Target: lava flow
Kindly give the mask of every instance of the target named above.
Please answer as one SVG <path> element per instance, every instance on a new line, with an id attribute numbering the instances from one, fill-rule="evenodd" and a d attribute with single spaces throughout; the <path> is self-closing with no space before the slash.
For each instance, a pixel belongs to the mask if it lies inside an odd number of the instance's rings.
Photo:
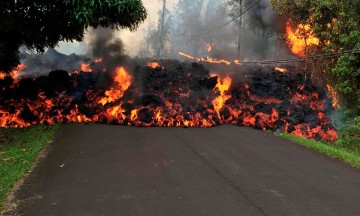
<path id="1" fill-rule="evenodd" d="M 0 81 L 0 87 L 2 91 L 0 105 L 0 127 L 24 127 L 36 124 L 46 124 L 78 122 L 85 122 L 118 124 L 130 126 L 154 126 L 169 127 L 173 126 L 190 127 L 209 127 L 224 124 L 231 124 L 239 126 L 249 126 L 263 130 L 281 131 L 312 139 L 332 141 L 337 140 L 337 134 L 330 121 L 329 114 L 332 109 L 332 99 L 324 88 L 317 87 L 305 81 L 304 76 L 291 70 L 282 74 L 271 68 L 255 68 L 251 71 L 243 72 L 238 77 L 211 75 L 203 65 L 195 63 L 191 64 L 182 63 L 172 60 L 148 63 L 137 63 L 135 67 L 119 66 L 112 72 L 87 72 L 69 73 L 65 71 L 53 71 L 49 75 L 35 78 L 14 80 L 11 76 L 4 76 Z M 89 65 L 102 63 L 94 62 Z"/>

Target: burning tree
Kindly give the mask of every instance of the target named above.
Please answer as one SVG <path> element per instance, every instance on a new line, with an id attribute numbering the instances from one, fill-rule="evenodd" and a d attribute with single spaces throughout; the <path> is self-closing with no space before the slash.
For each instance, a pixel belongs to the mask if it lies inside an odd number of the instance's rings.
<path id="1" fill-rule="evenodd" d="M 116 29 L 121 28 L 128 28 L 134 31 L 138 26 L 146 17 L 146 11 L 141 0 L 119 1 L 115 0 L 101 1 L 79 0 L 51 1 L 42 0 L 26 1 L 19 0 L 17 1 L 1 1 L 0 6 L 1 10 L 0 15 L 0 27 L 1 31 L 0 38 L 0 70 L 8 72 L 17 67 L 19 63 L 18 51 L 21 46 L 26 46 L 30 49 L 35 49 L 42 52 L 47 48 L 56 46 L 59 41 L 82 41 L 84 34 L 84 30 L 90 27 L 98 28 L 99 27 L 108 27 Z"/>
<path id="2" fill-rule="evenodd" d="M 320 1 L 303 0 L 290 3 L 285 0 L 270 1 L 274 7 L 280 14 L 291 18 L 292 22 L 308 30 L 303 32 L 304 37 L 307 38 L 315 36 L 318 39 L 314 41 L 316 46 L 316 52 L 324 54 L 329 54 L 339 52 L 360 50 L 360 33 L 359 29 L 360 23 L 360 2 L 347 0 L 343 1 L 330 0 Z M 360 113 L 360 74 L 359 70 L 360 60 L 360 55 L 353 52 L 321 61 L 321 70 L 317 70 L 316 77 L 325 77 L 328 82 L 335 86 L 336 91 L 342 95 L 344 105 L 354 113 Z M 309 35 L 309 31 L 314 33 Z"/>

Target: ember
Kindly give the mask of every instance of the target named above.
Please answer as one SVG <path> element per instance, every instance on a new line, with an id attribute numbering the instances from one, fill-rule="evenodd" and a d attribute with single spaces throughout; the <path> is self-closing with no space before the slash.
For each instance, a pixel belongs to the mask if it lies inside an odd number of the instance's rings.
<path id="1" fill-rule="evenodd" d="M 278 67 L 275 67 L 275 69 L 276 71 L 284 73 L 287 72 L 287 69 Z"/>
<path id="2" fill-rule="evenodd" d="M 109 72 L 75 73 L 70 73 L 63 71 L 53 71 L 46 77 L 39 77 L 35 79 L 20 79 L 15 87 L 13 84 L 14 80 L 0 79 L 0 87 L 3 91 L 0 103 L 0 127 L 23 127 L 41 123 L 52 124 L 56 122 L 86 122 L 118 124 L 132 126 L 155 126 L 168 127 L 172 126 L 191 127 L 209 127 L 224 124 L 231 124 L 241 126 L 249 126 L 263 130 L 281 131 L 312 139 L 332 141 L 337 140 L 337 135 L 328 115 L 331 110 L 331 100 L 323 89 L 307 83 L 302 75 L 293 71 L 286 73 L 280 73 L 270 68 L 259 68 L 253 71 L 241 73 L 241 77 L 211 75 L 202 65 L 195 63 L 191 65 L 174 61 L 159 62 L 167 67 L 143 67 L 139 66 L 130 71 L 123 67 L 117 67 L 106 83 L 112 83 L 108 88 L 98 87 L 99 78 L 104 76 Z M 148 63 L 139 63 L 140 66 Z"/>

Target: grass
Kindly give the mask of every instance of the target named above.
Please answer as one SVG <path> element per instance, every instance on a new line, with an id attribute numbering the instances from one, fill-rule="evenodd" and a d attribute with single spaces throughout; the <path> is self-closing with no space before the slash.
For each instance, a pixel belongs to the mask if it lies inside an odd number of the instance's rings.
<path id="1" fill-rule="evenodd" d="M 355 167 L 356 167 L 360 168 L 360 154 L 351 150 L 341 147 L 335 144 L 327 143 L 326 142 L 310 140 L 303 138 L 298 137 L 294 135 L 281 133 L 280 136 L 281 136 L 291 141 L 316 151 L 324 154 L 332 158 L 338 159 L 343 161 Z"/>
<path id="2" fill-rule="evenodd" d="M 0 213 L 3 209 L 3 205 L 9 193 L 12 189 L 17 181 L 19 181 L 30 169 L 40 152 L 52 139 L 58 126 L 56 125 L 49 128 L 43 125 L 36 125 L 26 128 L 17 129 L 9 128 L 10 129 L 0 128 Z"/>

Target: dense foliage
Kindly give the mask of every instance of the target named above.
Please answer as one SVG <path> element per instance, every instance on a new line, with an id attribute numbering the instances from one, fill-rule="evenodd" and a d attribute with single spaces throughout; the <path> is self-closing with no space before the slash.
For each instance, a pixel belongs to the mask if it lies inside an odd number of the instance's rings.
<path id="1" fill-rule="evenodd" d="M 24 45 L 31 49 L 35 49 L 41 52 L 46 48 L 56 46 L 59 41 L 81 41 L 84 35 L 84 31 L 89 27 L 108 27 L 116 29 L 121 28 L 128 28 L 134 31 L 138 26 L 146 17 L 146 11 L 141 0 L 67 0 L 61 1 L 35 0 L 31 1 L 25 0 L 2 0 L 0 3 L 0 70 L 8 71 L 17 66 L 19 62 L 18 51 L 20 47 Z"/>
<path id="2" fill-rule="evenodd" d="M 313 28 L 316 36 L 320 39 L 321 43 L 317 51 L 319 53 L 330 53 L 354 50 L 360 50 L 360 1 L 356 0 L 301 0 L 297 1 L 281 0 L 272 0 L 271 2 L 277 12 L 290 18 L 296 23 L 310 24 Z M 337 92 L 341 95 L 343 106 L 352 113 L 360 114 L 360 54 L 347 54 L 337 58 L 322 60 L 323 66 L 322 74 L 317 74 L 326 77 L 327 81 L 334 85 Z"/>

